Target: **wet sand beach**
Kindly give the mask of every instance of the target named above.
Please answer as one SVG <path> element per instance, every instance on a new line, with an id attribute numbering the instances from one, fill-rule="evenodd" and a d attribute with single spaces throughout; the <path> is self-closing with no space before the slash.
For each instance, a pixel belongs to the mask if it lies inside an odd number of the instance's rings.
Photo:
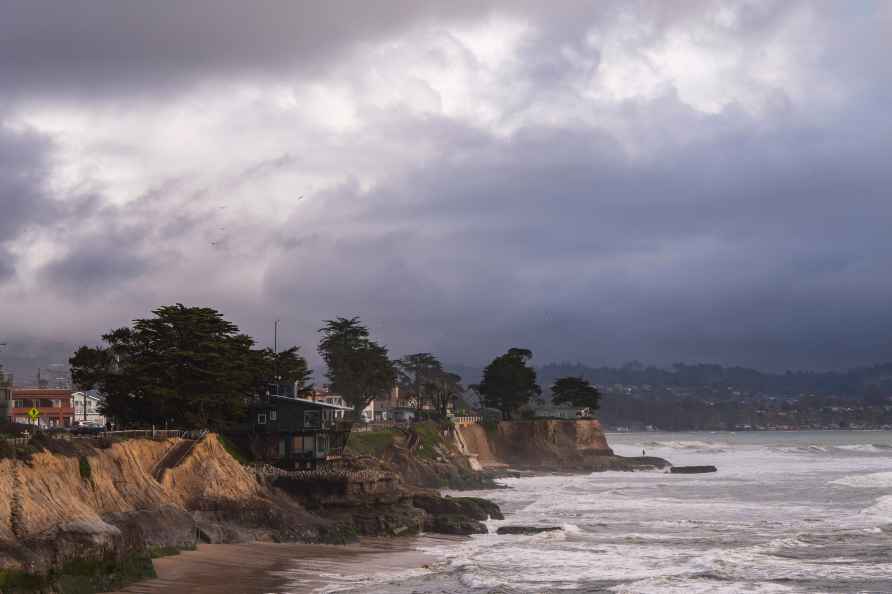
<path id="1" fill-rule="evenodd" d="M 376 576 L 390 576 L 425 572 L 424 566 L 434 563 L 437 559 L 413 549 L 421 538 L 398 539 L 366 539 L 359 544 L 342 546 L 322 545 L 258 543 L 222 545 L 200 545 L 197 550 L 154 560 L 157 578 L 130 585 L 114 594 L 212 594 L 216 593 L 253 594 L 285 593 L 298 594 L 317 592 L 325 586 L 348 587 L 374 581 Z"/>

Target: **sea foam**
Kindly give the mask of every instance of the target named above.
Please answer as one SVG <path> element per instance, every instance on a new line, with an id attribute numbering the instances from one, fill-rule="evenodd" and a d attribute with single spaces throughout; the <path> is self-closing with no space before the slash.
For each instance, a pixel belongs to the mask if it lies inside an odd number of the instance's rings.
<path id="1" fill-rule="evenodd" d="M 892 488 L 892 472 L 880 472 L 878 473 L 852 475 L 833 480 L 828 483 L 834 485 L 857 488 Z"/>

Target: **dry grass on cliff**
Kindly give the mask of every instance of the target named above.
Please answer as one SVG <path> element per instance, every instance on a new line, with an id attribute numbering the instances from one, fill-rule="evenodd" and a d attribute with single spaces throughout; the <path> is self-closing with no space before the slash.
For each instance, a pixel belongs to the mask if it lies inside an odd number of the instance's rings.
<path id="1" fill-rule="evenodd" d="M 187 510 L 192 501 L 208 499 L 244 501 L 259 496 L 263 489 L 252 472 L 230 456 L 214 435 L 208 435 L 178 467 L 167 470 L 160 485 L 152 475 L 152 470 L 168 450 L 180 441 L 175 439 L 158 440 L 132 439 L 101 448 L 94 446 L 87 440 L 72 442 L 53 440 L 48 449 L 33 452 L 27 461 L 8 459 L 0 460 L 0 517 L 11 517 L 13 504 L 19 505 L 25 531 L 29 534 L 38 534 L 60 524 L 77 520 L 98 521 L 103 514 L 153 508 L 170 504 Z M 14 536 L 8 521 L 0 524 L 0 540 L 11 540 Z"/>

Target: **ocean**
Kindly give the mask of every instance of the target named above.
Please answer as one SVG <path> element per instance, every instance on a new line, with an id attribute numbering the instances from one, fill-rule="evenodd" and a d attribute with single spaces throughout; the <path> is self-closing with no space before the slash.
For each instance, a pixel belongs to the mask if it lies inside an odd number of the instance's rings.
<path id="1" fill-rule="evenodd" d="M 835 593 L 892 592 L 892 432 L 871 431 L 792 432 L 639 433 L 607 435 L 611 445 L 619 455 L 656 455 L 679 465 L 717 465 L 718 473 L 699 475 L 672 475 L 661 472 L 611 472 L 576 475 L 537 475 L 499 480 L 505 489 L 455 494 L 488 497 L 501 505 L 507 519 L 487 522 L 491 534 L 462 538 L 419 537 L 409 547 L 436 560 L 425 567 L 380 570 L 372 563 L 360 573 L 325 575 L 329 583 L 317 591 L 379 594 L 488 593 L 744 593 L 818 592 Z M 561 526 L 561 531 L 528 536 L 499 536 L 494 531 L 501 525 Z M 292 573 L 294 587 L 302 580 Z"/>

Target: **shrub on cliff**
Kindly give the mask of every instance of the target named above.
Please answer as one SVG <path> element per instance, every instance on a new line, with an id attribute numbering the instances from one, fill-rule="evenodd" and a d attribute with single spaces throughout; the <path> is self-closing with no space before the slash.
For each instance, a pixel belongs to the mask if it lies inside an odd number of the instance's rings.
<path id="1" fill-rule="evenodd" d="M 79 465 L 79 472 L 82 479 L 88 481 L 92 481 L 92 470 L 88 458 L 85 456 L 81 456 L 78 461 Z"/>

